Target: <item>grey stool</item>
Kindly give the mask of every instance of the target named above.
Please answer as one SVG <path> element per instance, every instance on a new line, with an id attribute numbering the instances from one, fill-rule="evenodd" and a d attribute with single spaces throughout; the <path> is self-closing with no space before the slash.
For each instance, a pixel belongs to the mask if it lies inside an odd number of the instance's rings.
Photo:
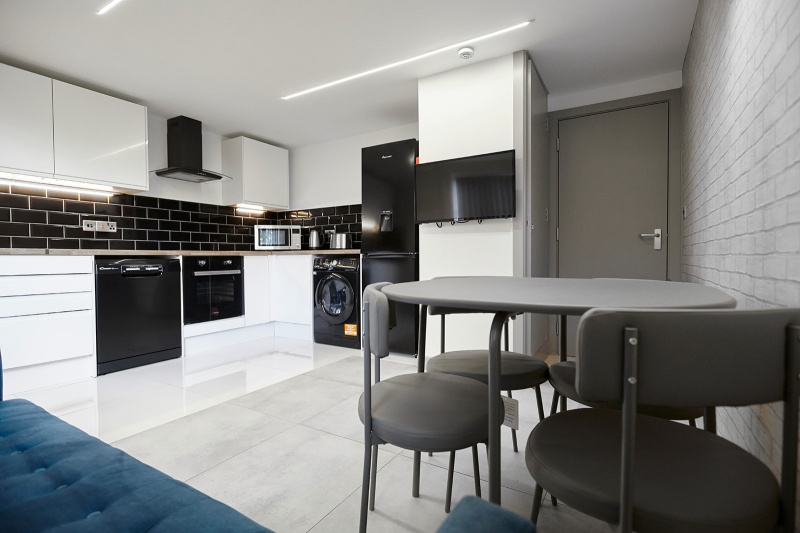
<path id="1" fill-rule="evenodd" d="M 449 314 L 475 313 L 479 311 L 429 306 L 427 311 L 432 315 L 441 315 L 441 354 L 430 358 L 425 369 L 430 372 L 438 372 L 462 376 L 488 383 L 488 349 L 464 350 L 446 352 L 445 347 L 445 317 Z M 508 322 L 504 330 L 505 351 L 501 351 L 501 365 L 500 388 L 507 391 L 509 397 L 513 397 L 511 391 L 533 388 L 536 394 L 539 420 L 545 419 L 540 385 L 548 380 L 548 365 L 543 361 L 528 355 L 509 351 Z M 512 429 L 512 440 L 514 452 L 518 452 L 516 430 Z M 424 313 L 421 320 L 426 320 Z"/>
<path id="2" fill-rule="evenodd" d="M 586 401 L 620 403 L 623 410 L 579 409 L 551 415 L 535 427 L 527 442 L 526 464 L 536 483 L 532 520 L 538 517 L 543 489 L 581 512 L 618 525 L 621 532 L 717 532 L 796 531 L 795 519 L 798 442 L 798 405 L 800 398 L 800 309 L 779 309 L 754 311 L 638 310 L 595 309 L 582 316 L 577 332 L 576 389 Z M 734 443 L 712 433 L 636 412 L 637 405 L 660 405 L 678 408 L 697 406 L 745 406 L 783 400 L 783 447 L 780 485 L 767 465 Z"/>
<path id="3" fill-rule="evenodd" d="M 390 327 L 390 302 L 380 289 L 390 283 L 376 283 L 366 287 L 363 298 L 364 306 L 363 326 L 364 392 L 359 401 L 358 411 L 365 428 L 365 444 L 360 526 L 361 533 L 366 531 L 367 509 L 374 510 L 378 445 L 388 443 L 413 451 L 417 457 L 420 452 L 451 451 L 446 502 L 446 512 L 450 509 L 455 450 L 472 448 L 476 493 L 480 495 L 480 481 L 477 458 L 477 443 L 488 442 L 488 386 L 475 380 L 449 374 L 419 373 L 402 375 L 380 380 L 380 359 L 389 355 L 388 334 Z M 419 469 L 414 472 L 413 496 L 418 496 Z M 375 356 L 375 383 L 371 378 L 371 355 Z"/>

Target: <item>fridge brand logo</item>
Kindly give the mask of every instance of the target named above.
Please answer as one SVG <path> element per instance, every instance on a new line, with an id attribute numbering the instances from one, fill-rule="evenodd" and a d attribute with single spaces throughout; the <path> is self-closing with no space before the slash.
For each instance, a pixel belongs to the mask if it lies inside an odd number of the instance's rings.
<path id="1" fill-rule="evenodd" d="M 391 155 L 383 155 L 382 158 L 383 159 L 391 158 L 393 156 Z"/>

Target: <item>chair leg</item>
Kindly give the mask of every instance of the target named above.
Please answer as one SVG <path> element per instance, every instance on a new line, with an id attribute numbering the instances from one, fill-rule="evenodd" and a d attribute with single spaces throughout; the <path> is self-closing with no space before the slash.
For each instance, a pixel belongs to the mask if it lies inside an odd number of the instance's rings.
<path id="1" fill-rule="evenodd" d="M 454 449 L 450 454 L 448 472 L 447 489 L 446 493 L 445 510 L 446 513 L 449 513 L 451 508 L 452 488 L 454 471 L 455 455 L 456 453 Z"/>
<path id="2" fill-rule="evenodd" d="M 477 445 L 473 445 L 472 447 L 473 465 L 475 485 L 475 495 L 480 499 L 481 495 L 480 474 L 478 456 L 478 450 Z"/>
<path id="3" fill-rule="evenodd" d="M 540 386 L 538 385 L 534 387 L 536 395 L 537 401 L 537 405 L 539 417 L 539 421 L 542 421 L 544 418 L 544 413 L 542 396 Z"/>
<path id="4" fill-rule="evenodd" d="M 370 489 L 370 447 L 369 442 L 365 443 L 364 460 L 362 486 L 362 492 L 360 516 L 359 531 L 361 533 L 366 533 L 368 502 L 368 497 Z"/>
<path id="5" fill-rule="evenodd" d="M 415 450 L 414 455 L 413 471 L 412 488 L 412 497 L 419 498 L 420 473 L 421 452 Z"/>
<path id="6" fill-rule="evenodd" d="M 552 402 L 550 412 L 550 416 L 554 415 L 557 411 L 558 405 L 558 400 L 560 396 L 561 395 L 557 392 L 559 391 L 554 390 Z"/>
<path id="7" fill-rule="evenodd" d="M 374 511 L 375 507 L 375 499 L 376 483 L 377 469 L 378 445 L 374 445 L 372 452 L 372 466 L 370 487 L 369 504 L 369 510 Z"/>
<path id="8" fill-rule="evenodd" d="M 518 454 L 518 450 L 517 437 L 516 430 L 512 428 L 511 430 L 512 434 L 512 439 L 513 451 Z M 512 391 L 508 389 L 507 393 L 509 398 L 513 398 L 512 395 Z"/>
<path id="9" fill-rule="evenodd" d="M 533 502 L 531 514 L 531 521 L 535 524 L 538 518 L 539 513 L 541 508 L 541 502 L 543 495 L 543 488 L 538 484 L 536 484 L 535 493 L 533 498 Z"/>
<path id="10" fill-rule="evenodd" d="M 688 422 L 691 427 L 696 428 L 696 424 L 695 419 L 689 419 L 689 421 Z"/>

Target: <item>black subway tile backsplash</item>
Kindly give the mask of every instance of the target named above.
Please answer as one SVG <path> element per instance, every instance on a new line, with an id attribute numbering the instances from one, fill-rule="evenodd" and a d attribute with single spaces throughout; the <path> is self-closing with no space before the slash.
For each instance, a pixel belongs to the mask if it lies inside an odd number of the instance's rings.
<path id="1" fill-rule="evenodd" d="M 94 204 L 89 202 L 82 202 L 64 201 L 64 211 L 66 212 L 88 214 L 94 213 Z"/>
<path id="2" fill-rule="evenodd" d="M 20 223 L 2 222 L 0 225 L 0 235 L 5 236 L 29 236 L 29 224 Z"/>
<path id="3" fill-rule="evenodd" d="M 134 205 L 140 207 L 157 208 L 159 204 L 158 205 L 159 199 L 157 198 L 150 197 L 144 196 L 134 196 Z"/>
<path id="4" fill-rule="evenodd" d="M 30 235 L 33 237 L 56 237 L 60 238 L 64 237 L 64 227 L 62 226 L 51 225 L 41 224 L 30 224 Z"/>
<path id="5" fill-rule="evenodd" d="M 42 249 L 47 248 L 47 238 L 22 237 L 11 237 L 11 248 L 38 248 Z"/>
<path id="6" fill-rule="evenodd" d="M 0 206 L 7 207 L 28 209 L 29 205 L 29 197 L 21 195 L 5 194 L 0 194 Z"/>
<path id="7" fill-rule="evenodd" d="M 117 205 L 100 203 L 95 203 L 95 213 L 99 215 L 122 216 L 122 207 Z"/>
<path id="8" fill-rule="evenodd" d="M 80 224 L 80 216 L 77 214 L 58 212 L 52 211 L 48 213 L 48 223 L 52 224 L 56 224 L 65 226 L 72 225 L 76 225 Z"/>
<path id="9" fill-rule="evenodd" d="M 29 186 L 0 186 L 0 248 L 37 248 L 70 249 L 246 251 L 253 250 L 253 226 L 260 224 L 294 225 L 301 227 L 303 248 L 307 248 L 309 228 L 351 233 L 353 244 L 357 247 L 361 240 L 361 205 L 335 206 L 285 212 L 268 212 L 258 217 L 244 216 L 231 207 L 129 195 L 117 195 L 101 201 L 96 196 L 67 192 L 46 191 Z M 117 224 L 118 232 L 87 232 L 82 229 L 83 220 L 111 221 Z"/>
<path id="10" fill-rule="evenodd" d="M 99 249 L 109 249 L 108 240 L 80 239 L 80 249 L 92 249 L 94 250 Z"/>
<path id="11" fill-rule="evenodd" d="M 52 198 L 32 197 L 30 199 L 30 208 L 33 209 L 52 211 L 64 211 L 64 200 Z"/>
<path id="12" fill-rule="evenodd" d="M 24 209 L 11 209 L 11 221 L 16 222 L 38 223 L 42 224 L 47 222 L 47 211 L 40 211 Z"/>

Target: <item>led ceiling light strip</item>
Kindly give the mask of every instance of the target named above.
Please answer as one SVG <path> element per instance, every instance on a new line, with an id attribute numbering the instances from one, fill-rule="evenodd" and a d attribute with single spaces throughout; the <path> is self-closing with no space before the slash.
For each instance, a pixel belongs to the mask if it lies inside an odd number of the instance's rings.
<path id="1" fill-rule="evenodd" d="M 383 66 L 331 82 L 289 95 L 280 98 L 287 100 L 350 81 L 372 74 L 386 70 L 434 55 L 445 51 L 455 49 L 470 44 L 497 36 L 527 26 L 533 20 L 531 20 L 491 33 L 471 39 L 463 41 L 429 52 L 407 59 Z"/>
<path id="2" fill-rule="evenodd" d="M 113 0 L 110 2 L 98 11 L 97 10 L 96 14 L 101 15 L 105 13 L 122 1 L 123 0 Z"/>

